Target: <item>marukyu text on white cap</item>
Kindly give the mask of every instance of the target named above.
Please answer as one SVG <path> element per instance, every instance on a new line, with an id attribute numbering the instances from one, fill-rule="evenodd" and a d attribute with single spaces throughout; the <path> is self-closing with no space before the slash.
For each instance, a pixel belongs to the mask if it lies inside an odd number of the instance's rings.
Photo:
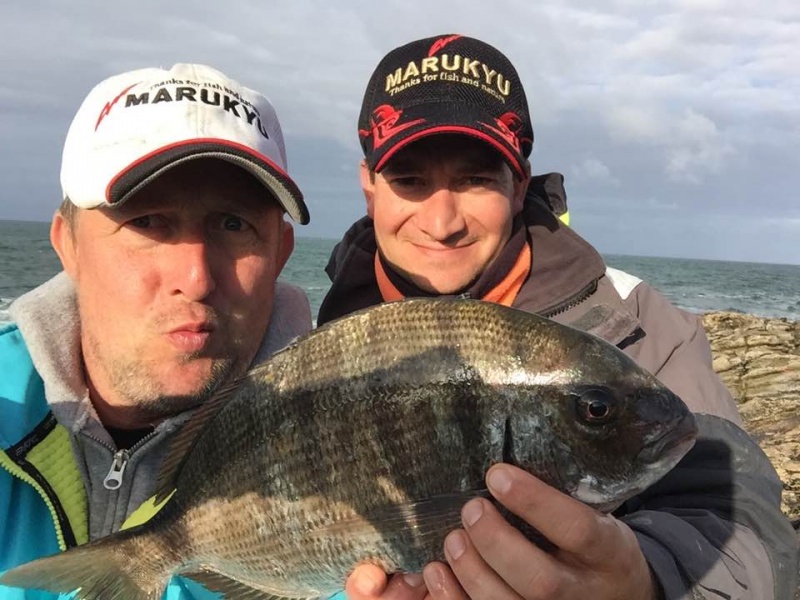
<path id="1" fill-rule="evenodd" d="M 271 192 L 295 222 L 306 224 L 310 219 L 301 191 L 288 174 L 285 148 L 280 124 L 271 103 L 262 95 L 237 83 L 211 67 L 193 64 L 177 64 L 168 70 L 151 68 L 132 71 L 111 77 L 97 85 L 83 102 L 70 127 L 63 151 L 61 180 L 64 196 L 80 208 L 120 205 L 143 186 L 173 166 L 198 157 L 216 157 L 237 164 L 251 173 Z"/>

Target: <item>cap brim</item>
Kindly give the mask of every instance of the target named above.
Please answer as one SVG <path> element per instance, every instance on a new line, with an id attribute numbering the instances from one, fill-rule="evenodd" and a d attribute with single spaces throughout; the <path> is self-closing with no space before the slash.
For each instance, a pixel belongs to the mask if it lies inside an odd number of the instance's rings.
<path id="1" fill-rule="evenodd" d="M 378 173 L 397 152 L 414 142 L 426 137 L 439 134 L 457 134 L 469 136 L 484 142 L 500 153 L 515 175 L 522 179 L 527 177 L 527 161 L 511 140 L 505 139 L 502 132 L 491 115 L 455 103 L 441 104 L 426 103 L 404 108 L 402 121 L 394 125 L 395 133 L 389 130 L 387 139 L 368 155 L 367 164 L 373 170 Z M 404 123 L 413 124 L 403 128 Z"/>
<path id="2" fill-rule="evenodd" d="M 143 187 L 170 169 L 180 164 L 199 158 L 215 158 L 233 163 L 248 171 L 268 189 L 295 222 L 306 225 L 311 219 L 300 190 L 291 178 L 267 157 L 254 152 L 249 148 L 219 139 L 188 141 L 163 147 L 149 154 L 128 166 L 112 179 L 106 190 L 107 201 L 112 206 L 122 204 Z"/>

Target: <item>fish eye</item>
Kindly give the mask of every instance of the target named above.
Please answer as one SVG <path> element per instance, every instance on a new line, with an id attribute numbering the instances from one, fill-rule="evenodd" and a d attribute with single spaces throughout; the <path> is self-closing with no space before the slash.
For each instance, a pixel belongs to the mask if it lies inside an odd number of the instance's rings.
<path id="1" fill-rule="evenodd" d="M 608 421 L 613 414 L 613 400 L 609 392 L 603 389 L 597 388 L 590 388 L 577 395 L 576 402 L 577 415 L 586 422 L 592 424 L 599 424 Z"/>

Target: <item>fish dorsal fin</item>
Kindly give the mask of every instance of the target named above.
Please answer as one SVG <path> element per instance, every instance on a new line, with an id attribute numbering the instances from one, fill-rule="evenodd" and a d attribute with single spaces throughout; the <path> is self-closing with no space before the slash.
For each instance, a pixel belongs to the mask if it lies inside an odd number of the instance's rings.
<path id="1" fill-rule="evenodd" d="M 321 600 L 322 597 L 317 594 L 311 596 L 307 595 L 286 595 L 286 592 L 270 591 L 264 591 L 253 588 L 245 584 L 213 571 L 198 571 L 181 574 L 184 577 L 200 583 L 210 591 L 222 594 L 224 598 L 240 600 Z"/>
<path id="2" fill-rule="evenodd" d="M 247 375 L 221 387 L 205 402 L 201 405 L 183 426 L 174 439 L 169 451 L 162 464 L 156 481 L 155 504 L 161 503 L 173 491 L 177 478 L 185 459 L 204 427 L 239 388 Z"/>

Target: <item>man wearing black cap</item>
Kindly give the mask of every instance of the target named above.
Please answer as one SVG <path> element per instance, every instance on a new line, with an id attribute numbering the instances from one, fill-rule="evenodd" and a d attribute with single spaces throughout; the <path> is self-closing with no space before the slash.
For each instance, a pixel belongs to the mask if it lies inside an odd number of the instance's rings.
<path id="1" fill-rule="evenodd" d="M 458 296 L 478 298 L 541 314 L 591 332 L 622 348 L 677 393 L 697 415 L 701 437 L 685 459 L 664 480 L 605 516 L 509 465 L 495 466 L 486 477 L 492 496 L 543 534 L 553 546 L 545 552 L 507 524 L 490 502 L 477 498 L 463 508 L 464 529 L 450 533 L 443 548 L 447 564 L 431 563 L 423 573 L 387 578 L 376 566 L 361 566 L 346 583 L 350 600 L 377 598 L 574 598 L 648 600 L 656 598 L 790 598 L 794 591 L 797 553 L 793 530 L 780 511 L 781 484 L 771 464 L 742 428 L 735 402 L 712 369 L 710 348 L 698 317 L 677 309 L 651 287 L 632 276 L 607 267 L 596 250 L 556 217 L 564 205 L 563 179 L 559 174 L 531 177 L 529 160 L 534 137 L 525 94 L 514 67 L 502 53 L 481 41 L 458 35 L 444 35 L 413 42 L 392 51 L 379 63 L 368 85 L 359 121 L 359 135 L 365 155 L 360 171 L 368 215 L 354 224 L 334 250 L 327 268 L 332 284 L 318 314 L 320 324 L 363 307 L 412 296 Z"/>

